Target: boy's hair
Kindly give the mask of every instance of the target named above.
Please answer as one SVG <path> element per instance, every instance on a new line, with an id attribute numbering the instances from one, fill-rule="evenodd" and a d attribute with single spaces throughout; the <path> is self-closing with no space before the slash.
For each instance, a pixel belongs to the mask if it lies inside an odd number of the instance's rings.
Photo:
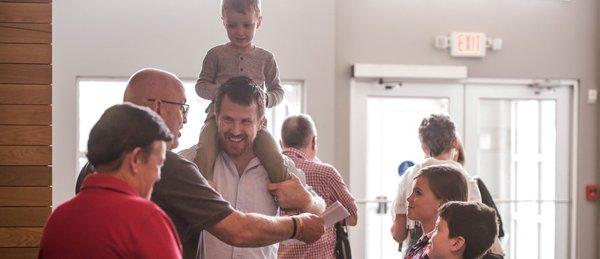
<path id="1" fill-rule="evenodd" d="M 432 114 L 428 117 L 423 119 L 419 128 L 419 137 L 422 144 L 428 148 L 431 154 L 430 155 L 434 157 L 439 155 L 446 151 L 450 150 L 454 141 L 456 140 L 455 125 L 454 123 L 448 115 L 438 114 Z"/>
<path id="2" fill-rule="evenodd" d="M 498 233 L 496 213 L 493 209 L 479 202 L 458 202 L 455 201 L 446 203 L 439 208 L 439 217 L 447 222 L 450 238 L 455 238 L 460 236 L 465 239 L 465 248 L 463 258 L 480 258 L 484 253 L 490 249 Z"/>
<path id="3" fill-rule="evenodd" d="M 245 76 L 238 76 L 229 79 L 218 88 L 215 98 L 214 108 L 216 116 L 220 115 L 222 102 L 226 95 L 233 103 L 245 106 L 251 106 L 254 102 L 257 106 L 257 115 L 259 118 L 263 116 L 265 111 L 266 96 L 263 90 L 258 86 L 249 78 Z"/>
<path id="4" fill-rule="evenodd" d="M 422 169 L 414 178 L 425 177 L 429 183 L 429 187 L 436 197 L 444 202 L 453 201 L 467 201 L 468 195 L 468 188 L 466 180 L 463 174 L 457 169 L 451 166 L 443 165 L 435 165 L 431 166 L 428 166 Z"/>
<path id="5" fill-rule="evenodd" d="M 259 17 L 261 16 L 261 0 L 222 0 L 222 16 L 224 17 L 226 12 L 231 10 L 235 11 L 239 13 L 246 14 L 247 11 L 254 11 L 258 18 Z"/>

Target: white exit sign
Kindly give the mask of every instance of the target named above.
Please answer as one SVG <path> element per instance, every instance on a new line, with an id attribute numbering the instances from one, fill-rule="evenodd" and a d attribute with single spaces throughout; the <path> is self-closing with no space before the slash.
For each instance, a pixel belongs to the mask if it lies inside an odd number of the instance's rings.
<path id="1" fill-rule="evenodd" d="M 454 57 L 484 57 L 486 54 L 486 37 L 484 33 L 470 32 L 452 32 L 450 40 L 451 46 L 451 50 L 450 54 Z"/>

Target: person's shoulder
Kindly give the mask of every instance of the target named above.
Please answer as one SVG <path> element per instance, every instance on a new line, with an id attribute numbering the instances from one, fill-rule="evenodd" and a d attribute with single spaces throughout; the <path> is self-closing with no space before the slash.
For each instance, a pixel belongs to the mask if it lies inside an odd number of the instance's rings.
<path id="1" fill-rule="evenodd" d="M 409 167 L 406 171 L 404 175 L 414 175 L 421 170 L 424 166 L 424 164 L 422 163 L 417 163 L 413 166 Z"/>
<path id="2" fill-rule="evenodd" d="M 166 158 L 164 164 L 162 168 L 162 177 L 167 176 L 170 174 L 180 174 L 182 173 L 198 171 L 197 166 L 192 162 L 181 155 L 168 150 L 166 153 Z"/>
<path id="3" fill-rule="evenodd" d="M 222 44 L 214 47 L 213 47 L 207 51 L 207 56 L 219 56 L 223 54 L 228 52 L 230 49 L 231 48 L 226 45 L 228 44 Z"/>
<path id="4" fill-rule="evenodd" d="M 337 172 L 337 170 L 333 165 L 323 162 L 310 161 L 312 162 L 310 163 L 314 163 L 316 167 L 317 167 L 325 171 L 336 172 Z"/>
<path id="5" fill-rule="evenodd" d="M 199 145 L 195 144 L 194 145 L 186 149 L 184 149 L 176 153 L 176 155 L 189 161 L 192 161 L 196 155 L 197 154 L 198 146 Z"/>
<path id="6" fill-rule="evenodd" d="M 208 52 L 215 52 L 227 50 L 230 48 L 227 44 L 220 44 L 222 45 L 218 45 L 211 48 Z"/>
<path id="7" fill-rule="evenodd" d="M 314 161 L 307 160 L 303 162 L 307 164 L 306 165 L 312 169 L 311 172 L 314 172 L 322 174 L 324 176 L 330 177 L 332 176 L 339 175 L 337 169 L 333 166 L 327 163 Z"/>
<path id="8" fill-rule="evenodd" d="M 129 198 L 123 203 L 126 207 L 142 211 L 146 213 L 150 212 L 161 211 L 162 211 L 155 203 L 145 198 L 138 196 L 129 196 Z"/>
<path id="9" fill-rule="evenodd" d="M 69 213 L 68 211 L 77 206 L 77 200 L 81 199 L 80 198 L 78 194 L 76 196 L 66 201 L 55 208 L 53 209 L 51 215 L 50 213 L 50 218 L 54 218 L 59 217 L 63 214 L 65 213 Z"/>
<path id="10" fill-rule="evenodd" d="M 124 212 L 126 211 L 133 212 L 141 218 L 157 220 L 160 218 L 164 219 L 168 218 L 167 214 L 154 202 L 145 198 L 137 196 L 131 196 L 130 198 L 120 204 L 121 205 L 119 210 Z M 127 213 L 123 213 L 123 215 L 127 215 Z"/>
<path id="11" fill-rule="evenodd" d="M 270 58 L 274 58 L 274 54 L 271 52 L 267 50 L 257 46 L 255 48 L 255 52 L 257 55 L 264 56 Z"/>
<path id="12" fill-rule="evenodd" d="M 182 154 L 183 152 L 189 150 L 187 149 L 183 150 L 178 153 L 172 152 L 174 151 L 166 151 L 166 155 L 165 164 L 170 163 L 178 164 L 181 163 L 192 163 L 183 155 Z"/>

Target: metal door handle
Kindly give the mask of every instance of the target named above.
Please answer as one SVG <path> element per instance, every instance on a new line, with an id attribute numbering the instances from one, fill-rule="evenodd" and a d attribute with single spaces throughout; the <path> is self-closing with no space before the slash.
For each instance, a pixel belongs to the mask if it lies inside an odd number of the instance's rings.
<path id="1" fill-rule="evenodd" d="M 387 197 L 385 196 L 378 196 L 376 197 L 378 205 L 377 210 L 377 214 L 387 214 L 387 202 L 388 204 Z"/>

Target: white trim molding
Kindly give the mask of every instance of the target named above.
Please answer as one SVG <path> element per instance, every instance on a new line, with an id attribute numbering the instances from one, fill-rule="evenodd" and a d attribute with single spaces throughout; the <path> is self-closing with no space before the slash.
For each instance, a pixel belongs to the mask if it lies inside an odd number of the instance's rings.
<path id="1" fill-rule="evenodd" d="M 445 66 L 423 65 L 390 64 L 353 64 L 352 75 L 355 78 L 383 78 L 406 79 L 467 79 L 467 66 Z"/>

